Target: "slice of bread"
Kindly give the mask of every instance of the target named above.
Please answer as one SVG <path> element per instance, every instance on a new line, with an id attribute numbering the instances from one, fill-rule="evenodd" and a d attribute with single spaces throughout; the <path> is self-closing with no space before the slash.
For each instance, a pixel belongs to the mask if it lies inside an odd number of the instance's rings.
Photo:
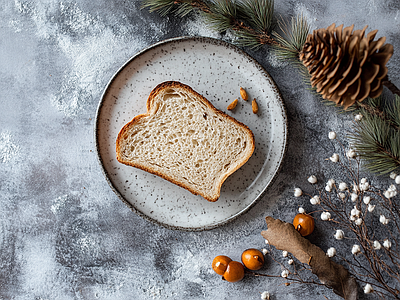
<path id="1" fill-rule="evenodd" d="M 130 166 L 136 167 L 161 177 L 188 190 L 194 194 L 199 194 L 209 201 L 215 202 L 220 196 L 220 190 L 223 183 L 229 176 L 247 162 L 253 153 L 255 147 L 254 136 L 251 130 L 245 125 L 215 108 L 208 100 L 188 86 L 176 81 L 169 81 L 160 84 L 153 89 L 147 100 L 147 113 L 136 116 L 122 128 L 117 137 L 116 145 L 117 161 Z"/>

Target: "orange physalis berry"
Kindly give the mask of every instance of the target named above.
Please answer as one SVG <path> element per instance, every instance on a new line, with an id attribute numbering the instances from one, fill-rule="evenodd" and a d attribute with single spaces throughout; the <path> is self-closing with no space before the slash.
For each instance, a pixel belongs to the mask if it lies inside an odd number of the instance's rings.
<path id="1" fill-rule="evenodd" d="M 228 266 L 224 274 L 223 275 L 223 279 L 224 279 L 229 282 L 236 282 L 242 280 L 244 276 L 244 268 L 243 264 L 237 261 L 231 261 L 228 265 Z"/>
<path id="2" fill-rule="evenodd" d="M 251 248 L 252 249 L 248 249 L 243 252 L 241 258 L 242 262 L 245 266 L 247 268 L 251 270 L 259 270 L 264 264 L 264 257 L 262 253 L 259 250 Z"/>
<path id="3" fill-rule="evenodd" d="M 224 275 L 229 263 L 232 261 L 229 257 L 222 255 L 218 255 L 220 256 L 215 257 L 212 263 L 212 267 L 215 272 L 219 275 Z"/>
<path id="4" fill-rule="evenodd" d="M 307 214 L 300 213 L 295 216 L 295 217 L 293 221 L 293 225 L 299 233 L 303 236 L 307 236 L 309 235 L 313 232 L 314 228 L 314 218 L 311 216 Z"/>

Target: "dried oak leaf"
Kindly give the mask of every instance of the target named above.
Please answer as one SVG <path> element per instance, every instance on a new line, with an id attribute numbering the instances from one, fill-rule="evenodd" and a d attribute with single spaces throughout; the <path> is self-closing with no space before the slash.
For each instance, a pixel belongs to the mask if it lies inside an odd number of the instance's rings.
<path id="1" fill-rule="evenodd" d="M 322 249 L 315 245 L 305 238 L 301 236 L 299 232 L 295 229 L 293 225 L 268 216 L 266 217 L 266 221 L 268 228 L 266 231 L 262 231 L 261 235 L 267 240 L 269 244 L 274 246 L 277 250 L 284 250 L 289 252 L 298 259 L 302 263 L 307 264 L 312 268 L 312 273 L 316 274 L 321 282 L 328 287 L 333 289 L 334 292 L 345 299 L 352 300 L 358 299 L 357 285 L 356 281 L 343 266 L 332 261 L 325 253 Z"/>

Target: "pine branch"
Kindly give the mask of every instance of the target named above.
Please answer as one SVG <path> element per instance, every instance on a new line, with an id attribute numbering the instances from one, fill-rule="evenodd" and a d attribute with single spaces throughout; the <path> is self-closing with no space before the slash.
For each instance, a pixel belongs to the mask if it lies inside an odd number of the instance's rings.
<path id="1" fill-rule="evenodd" d="M 202 13 L 210 27 L 220 33 L 224 33 L 230 30 L 237 38 L 236 43 L 242 46 L 254 48 L 258 48 L 263 45 L 267 45 L 277 44 L 270 32 L 273 24 L 274 4 L 274 0 L 245 0 L 241 1 L 223 0 L 216 0 L 212 1 L 202 0 L 144 0 L 141 8 L 149 8 L 150 12 L 158 12 L 163 16 L 173 13 L 174 14 L 182 17 L 196 10 Z"/>
<path id="2" fill-rule="evenodd" d="M 398 131 L 400 131 L 400 97 L 396 95 L 396 101 L 394 101 L 392 107 L 389 107 L 388 110 L 388 114 L 392 121 L 393 126 L 396 126 Z"/>
<path id="3" fill-rule="evenodd" d="M 206 13 L 204 15 L 210 26 L 215 30 L 221 33 L 223 33 L 229 30 L 237 37 L 236 43 L 242 46 L 254 48 L 258 48 L 263 45 L 268 44 L 277 44 L 271 36 L 270 32 L 273 21 L 274 4 L 273 0 L 245 0 L 241 2 L 240 1 L 222 0 L 216 0 L 209 6 L 210 10 Z"/>
<path id="4" fill-rule="evenodd" d="M 399 96 L 396 95 L 393 101 L 388 100 L 387 98 L 384 102 L 383 96 L 373 99 L 369 98 L 365 101 L 361 102 L 357 102 L 354 106 L 354 110 L 360 110 L 361 115 L 367 114 L 373 116 L 379 117 L 382 121 L 386 123 L 390 126 L 395 130 L 400 131 L 400 115 L 399 117 L 400 109 L 400 105 Z"/>
<path id="5" fill-rule="evenodd" d="M 142 4 L 142 8 L 149 8 L 149 12 L 158 12 L 161 16 L 165 16 L 172 13 L 180 17 L 183 17 L 195 10 L 199 10 L 205 13 L 210 13 L 210 2 L 206 0 L 148 0 L 144 0 Z"/>
<path id="6" fill-rule="evenodd" d="M 400 118 L 399 114 L 400 110 L 400 97 L 396 95 L 394 101 L 385 101 L 380 97 L 376 99 L 368 99 L 367 103 L 358 103 L 358 110 L 363 116 L 362 120 L 354 124 L 354 132 L 350 134 L 349 138 L 357 152 L 364 161 L 365 167 L 374 173 L 381 174 L 386 174 L 392 172 L 400 167 Z"/>
<path id="7" fill-rule="evenodd" d="M 206 20 L 208 21 L 208 25 L 213 29 L 221 33 L 225 32 L 230 29 L 237 27 L 239 22 L 238 19 L 238 13 L 237 6 L 232 1 L 226 0 L 215 0 L 210 6 L 210 12 L 205 14 Z"/>
<path id="8" fill-rule="evenodd" d="M 301 15 L 292 18 L 290 24 L 289 24 L 282 19 L 278 22 L 278 26 L 281 32 L 281 34 L 275 31 L 273 32 L 273 36 L 277 42 L 277 45 L 275 45 L 275 52 L 278 58 L 284 60 L 289 60 L 297 64 L 302 64 L 299 60 L 299 55 L 306 41 L 308 35 L 310 31 L 310 27 L 308 23 L 305 18 Z"/>
<path id="9" fill-rule="evenodd" d="M 241 16 L 249 25 L 253 29 L 258 32 L 270 32 L 272 26 L 274 14 L 274 1 L 272 0 L 267 1 L 263 0 L 244 0 L 242 3 L 238 2 L 239 9 Z"/>
<path id="10" fill-rule="evenodd" d="M 244 46 L 248 46 L 254 48 L 258 48 L 263 45 L 272 45 L 277 44 L 271 35 L 271 31 L 274 17 L 274 0 L 245 0 L 242 2 L 238 2 L 239 20 L 239 24 L 233 29 L 236 30 L 236 34 L 239 38 L 239 43 Z"/>

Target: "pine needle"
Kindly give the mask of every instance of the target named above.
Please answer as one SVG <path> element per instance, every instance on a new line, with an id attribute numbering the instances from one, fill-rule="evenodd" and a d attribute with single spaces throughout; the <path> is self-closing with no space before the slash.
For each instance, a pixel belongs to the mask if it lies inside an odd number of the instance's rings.
<path id="1" fill-rule="evenodd" d="M 234 34 L 237 37 L 236 44 L 240 46 L 247 47 L 253 49 L 257 49 L 264 45 L 259 41 L 259 35 L 252 32 L 246 31 L 240 30 L 242 31 L 235 31 Z"/>
<path id="2" fill-rule="evenodd" d="M 241 2 L 237 2 L 239 14 L 238 16 L 241 21 L 235 30 L 236 30 L 235 34 L 238 38 L 238 42 L 240 45 L 252 48 L 259 48 L 266 44 L 276 44 L 276 41 L 272 37 L 271 33 L 274 17 L 274 0 L 245 0 Z"/>
<path id="3" fill-rule="evenodd" d="M 295 16 L 297 17 L 292 17 L 290 25 L 282 19 L 278 22 L 278 26 L 282 33 L 282 35 L 274 30 L 273 35 L 278 44 L 274 47 L 277 57 L 283 60 L 287 60 L 288 59 L 294 62 L 298 62 L 298 58 L 301 51 L 306 41 L 308 35 L 310 31 L 310 26 L 307 21 L 302 15 Z"/>
<path id="4" fill-rule="evenodd" d="M 242 3 L 238 2 L 239 10 L 241 12 L 241 16 L 249 26 L 258 32 L 270 32 L 272 26 L 274 14 L 274 0 L 244 0 Z"/>
<path id="5" fill-rule="evenodd" d="M 221 33 L 225 32 L 234 26 L 237 19 L 237 7 L 233 1 L 227 0 L 215 0 L 210 6 L 210 12 L 203 15 L 205 16 L 209 26 L 213 29 Z"/>
<path id="6" fill-rule="evenodd" d="M 165 16 L 174 11 L 175 9 L 175 1 L 173 0 L 144 0 L 141 7 L 144 8 L 149 8 L 150 13 L 157 11 L 161 16 Z"/>
<path id="7" fill-rule="evenodd" d="M 158 12 L 161 16 L 165 16 L 172 13 L 179 17 L 183 17 L 197 9 L 204 12 L 208 12 L 210 3 L 208 0 L 143 0 L 141 8 L 149 8 L 149 12 Z"/>
<path id="8" fill-rule="evenodd" d="M 393 101 L 393 105 L 392 106 L 388 108 L 388 114 L 392 120 L 393 124 L 397 127 L 400 128 L 400 97 L 397 95 L 395 95 L 395 101 Z"/>

